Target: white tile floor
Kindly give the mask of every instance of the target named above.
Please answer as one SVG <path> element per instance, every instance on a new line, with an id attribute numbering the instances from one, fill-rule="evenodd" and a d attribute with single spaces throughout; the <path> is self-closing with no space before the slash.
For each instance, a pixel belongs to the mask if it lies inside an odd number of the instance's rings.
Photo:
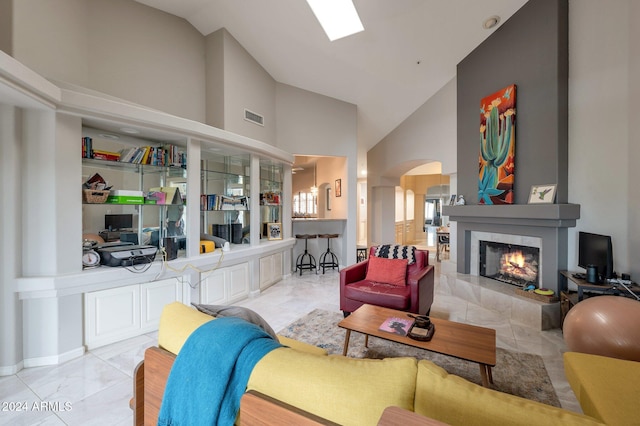
<path id="1" fill-rule="evenodd" d="M 141 360 L 145 349 L 156 343 L 157 333 L 152 333 L 90 351 L 80 358 L 55 366 L 24 369 L 16 375 L 0 377 L 0 403 L 14 403 L 13 411 L 0 411 L 0 425 L 132 425 L 132 413 L 128 406 L 132 393 L 132 376 L 135 365 Z M 563 407 L 580 413 L 580 408 L 564 376 L 562 354 L 566 349 L 560 330 L 538 331 L 524 325 L 508 322 L 495 313 L 454 297 L 437 294 L 440 264 L 436 264 L 436 295 L 431 315 L 495 328 L 498 336 L 497 345 L 507 349 L 541 355 Z M 255 310 L 269 322 L 274 330 L 278 331 L 302 316 L 317 308 L 333 311 L 339 311 L 339 280 L 337 271 L 328 271 L 324 276 L 305 272 L 302 277 L 295 275 L 269 288 L 256 298 L 248 299 L 238 304 Z M 27 411 L 16 411 L 15 403 Z"/>

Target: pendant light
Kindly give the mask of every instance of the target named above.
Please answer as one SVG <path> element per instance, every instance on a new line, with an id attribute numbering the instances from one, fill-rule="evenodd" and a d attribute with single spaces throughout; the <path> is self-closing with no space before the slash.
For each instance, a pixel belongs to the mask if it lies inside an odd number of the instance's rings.
<path id="1" fill-rule="evenodd" d="M 314 197 L 317 196 L 318 192 L 318 189 L 316 185 L 316 164 L 318 163 L 314 163 L 314 174 L 313 185 L 310 189 L 311 192 Z"/>

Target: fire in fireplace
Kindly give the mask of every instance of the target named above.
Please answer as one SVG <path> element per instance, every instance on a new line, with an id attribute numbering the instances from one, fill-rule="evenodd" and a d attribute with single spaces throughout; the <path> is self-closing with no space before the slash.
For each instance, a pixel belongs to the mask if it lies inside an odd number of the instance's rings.
<path id="1" fill-rule="evenodd" d="M 518 286 L 525 287 L 532 284 L 538 287 L 539 253 L 539 248 L 526 246 L 487 241 L 480 241 L 480 260 L 479 275 Z"/>

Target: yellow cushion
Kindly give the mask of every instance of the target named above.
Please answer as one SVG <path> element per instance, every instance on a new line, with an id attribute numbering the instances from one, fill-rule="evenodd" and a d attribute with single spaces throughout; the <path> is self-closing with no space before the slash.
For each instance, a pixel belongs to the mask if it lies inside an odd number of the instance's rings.
<path id="1" fill-rule="evenodd" d="M 453 425 L 510 425 L 585 425 L 600 424 L 595 419 L 565 410 L 486 388 L 470 382 L 458 376 L 448 374 L 445 370 L 428 361 L 423 360 L 418 363 L 418 368 L 415 399 L 415 412 L 428 417 Z"/>
<path id="2" fill-rule="evenodd" d="M 326 356 L 328 354 L 326 350 L 322 348 L 303 342 L 298 341 L 284 336 L 278 335 L 278 339 L 281 344 L 296 350 L 313 354 L 318 355 L 322 355 Z"/>
<path id="3" fill-rule="evenodd" d="M 162 348 L 177 355 L 190 334 L 203 324 L 207 322 L 216 319 L 211 316 L 179 302 L 174 302 L 165 306 L 162 313 L 160 321 L 158 343 Z M 279 341 L 284 345 L 300 351 L 312 353 L 319 355 L 327 355 L 326 350 L 312 345 L 282 336 L 278 336 Z"/>
<path id="4" fill-rule="evenodd" d="M 177 355 L 187 339 L 189 335 L 201 325 L 214 319 L 214 318 L 197 310 L 179 302 L 174 302 L 165 306 L 161 315 L 159 328 L 158 345 L 162 348 Z"/>
<path id="5" fill-rule="evenodd" d="M 640 362 L 624 360 L 596 355 L 573 352 L 566 352 L 564 356 L 565 374 L 585 414 L 589 415 L 611 425 L 623 425 L 638 424 L 637 406 L 640 401 Z"/>
<path id="6" fill-rule="evenodd" d="M 255 390 L 306 411 L 343 425 L 372 425 L 377 423 L 385 408 L 393 405 L 412 411 L 415 387 L 416 367 L 416 360 L 412 358 L 397 358 L 381 360 L 363 359 L 353 359 L 340 356 L 320 356 L 296 351 L 289 348 L 279 348 L 269 353 L 255 366 L 248 383 L 247 390 Z"/>

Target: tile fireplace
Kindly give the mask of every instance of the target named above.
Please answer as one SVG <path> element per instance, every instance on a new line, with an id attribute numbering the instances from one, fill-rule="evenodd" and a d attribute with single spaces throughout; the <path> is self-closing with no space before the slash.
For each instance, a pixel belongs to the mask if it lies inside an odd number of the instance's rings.
<path id="1" fill-rule="evenodd" d="M 446 206 L 443 213 L 457 223 L 457 272 L 477 276 L 483 276 L 480 267 L 480 241 L 496 242 L 508 245 L 516 245 L 538 249 L 538 257 L 536 261 L 537 275 L 536 287 L 548 288 L 558 293 L 559 289 L 558 271 L 567 268 L 567 251 L 568 239 L 567 228 L 574 226 L 580 215 L 580 206 L 575 204 L 553 204 L 549 205 L 512 205 L 488 206 L 482 205 Z"/>
<path id="2" fill-rule="evenodd" d="M 521 287 L 526 287 L 530 285 L 538 286 L 539 248 L 498 242 L 484 241 L 480 241 L 479 254 L 479 275 Z"/>

